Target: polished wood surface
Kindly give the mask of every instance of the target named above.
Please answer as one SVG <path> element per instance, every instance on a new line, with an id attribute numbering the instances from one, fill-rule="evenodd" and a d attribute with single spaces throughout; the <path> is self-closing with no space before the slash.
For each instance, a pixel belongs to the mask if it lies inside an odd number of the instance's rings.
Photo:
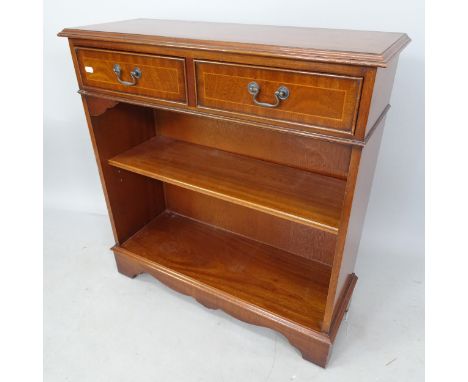
<path id="1" fill-rule="evenodd" d="M 176 102 L 186 102 L 186 94 L 184 60 L 180 58 L 144 55 L 133 54 L 111 51 L 79 48 L 76 52 L 80 69 L 83 84 L 88 87 L 95 87 L 163 99 Z M 117 77 L 113 70 L 115 64 L 120 65 L 122 73 L 121 77 L 123 81 L 132 82 L 130 72 L 137 68 L 141 71 L 141 78 L 137 79 L 136 85 L 132 86 L 123 85 L 118 82 Z"/>
<path id="2" fill-rule="evenodd" d="M 153 116 L 150 110 L 145 110 L 139 107 L 126 104 L 113 105 L 104 112 L 102 101 L 97 98 L 90 97 L 82 99 L 86 111 L 91 138 L 95 152 L 101 179 L 112 224 L 114 236 L 117 243 L 123 242 L 158 214 L 165 209 L 162 183 L 133 173 L 122 171 L 108 164 L 108 160 L 117 154 L 143 142 L 155 135 Z M 95 113 L 99 111 L 99 115 L 90 115 L 89 109 Z"/>
<path id="3" fill-rule="evenodd" d="M 157 134 L 178 140 L 201 145 L 276 163 L 342 179 L 346 179 L 349 165 L 351 146 L 340 143 L 324 141 L 252 126 L 229 121 L 179 113 L 174 113 L 158 109 L 155 113 L 155 121 L 157 129 Z"/>
<path id="4" fill-rule="evenodd" d="M 389 62 L 388 68 L 379 68 L 375 75 L 375 80 L 373 88 L 373 94 L 371 98 L 371 103 L 369 109 L 369 114 L 365 134 L 368 135 L 373 127 L 377 127 L 379 118 L 381 118 L 382 114 L 389 104 L 398 62 L 397 58 Z"/>
<path id="5" fill-rule="evenodd" d="M 246 302 L 257 306 L 271 313 L 295 322 L 308 328 L 319 330 L 324 310 L 331 267 L 296 256 L 292 256 L 283 251 L 183 217 L 167 211 L 155 219 L 120 246 L 124 249 L 168 269 L 229 294 Z"/>
<path id="6" fill-rule="evenodd" d="M 336 234 L 341 214 L 341 207 L 346 183 L 342 180 L 250 158 L 183 142 L 164 137 L 156 137 L 110 159 L 108 164 L 159 180 L 262 211 L 290 220 L 298 222 Z"/>
<path id="7" fill-rule="evenodd" d="M 143 45 L 136 45 L 119 42 L 84 40 L 70 40 L 70 45 L 77 70 L 77 76 L 81 94 L 108 99 L 114 101 L 126 102 L 161 108 L 188 114 L 205 116 L 219 120 L 230 120 L 240 123 L 259 126 L 271 130 L 304 136 L 308 136 L 323 140 L 341 142 L 357 145 L 364 145 L 367 138 L 365 133 L 368 126 L 368 109 L 374 94 L 374 85 L 377 69 L 372 67 L 364 67 L 307 61 L 279 59 L 279 58 L 248 56 L 227 52 L 199 51 Z M 232 63 L 237 63 L 242 65 L 264 67 L 314 73 L 323 73 L 343 77 L 363 78 L 360 100 L 360 110 L 357 116 L 354 131 L 334 129 L 316 125 L 311 125 L 272 118 L 268 119 L 258 115 L 196 106 L 196 85 L 194 62 L 199 60 L 214 62 L 228 60 Z M 101 88 L 85 86 L 81 77 L 81 71 L 86 69 L 77 62 L 76 51 L 81 48 L 101 49 L 139 54 L 144 54 L 169 57 L 184 57 L 187 85 L 188 103 L 180 103 L 164 99 Z"/>
<path id="8" fill-rule="evenodd" d="M 259 211 L 205 195 L 201 193 L 178 187 L 166 183 L 164 186 L 166 206 L 169 210 L 188 217 L 235 233 L 308 259 L 320 262 L 332 266 L 336 242 L 336 235 L 325 231 L 316 229 L 309 226 L 273 216 Z"/>
<path id="9" fill-rule="evenodd" d="M 355 149 L 353 154 L 355 166 L 352 170 L 355 175 L 355 182 L 349 190 L 349 196 L 345 197 L 343 226 L 340 230 L 341 234 L 338 240 L 337 252 L 334 258 L 335 263 L 334 268 L 339 271 L 334 273 L 330 289 L 329 297 L 335 300 L 329 303 L 335 307 L 341 299 L 341 295 L 345 292 L 349 276 L 354 272 L 355 264 L 357 258 L 360 240 L 366 214 L 375 169 L 383 132 L 384 119 L 382 119 L 379 124 L 375 133 L 372 138 L 362 150 Z M 337 309 L 329 309 L 335 314 Z M 359 168 L 356 166 L 359 162 Z"/>
<path id="10" fill-rule="evenodd" d="M 202 107 L 258 115 L 268 119 L 277 119 L 334 129 L 353 132 L 362 82 L 362 78 L 340 76 L 316 73 L 268 69 L 264 67 L 246 66 L 200 61 L 195 61 L 197 85 L 197 104 Z M 276 108 L 270 108 L 254 104 L 253 97 L 247 90 L 249 82 L 257 82 L 260 87 L 258 101 L 272 104 L 275 100 L 274 94 L 280 86 L 286 86 L 290 93 L 288 98 L 280 102 Z"/>
<path id="11" fill-rule="evenodd" d="M 344 318 L 345 314 L 349 311 L 351 302 L 352 295 L 357 282 L 358 278 L 354 273 L 348 274 L 348 276 L 339 299 L 334 307 L 334 313 L 330 328 L 328 332 L 329 337 L 332 343 L 334 341 L 338 333 L 339 328 L 341 323 Z"/>
<path id="12" fill-rule="evenodd" d="M 353 272 L 358 252 L 360 240 L 365 218 L 378 154 L 382 137 L 386 114 L 383 114 L 374 127 L 374 133 L 364 148 L 354 147 L 351 153 L 349 175 L 346 187 L 339 230 L 332 269 L 326 310 L 322 330 L 329 331 L 337 312 L 338 307 L 346 291 L 346 283 Z"/>
<path id="13" fill-rule="evenodd" d="M 210 309 L 221 309 L 232 316 L 249 323 L 273 329 L 283 334 L 291 344 L 299 350 L 303 358 L 325 368 L 330 355 L 331 345 L 330 335 L 308 328 L 293 321 L 285 318 L 235 296 L 212 287 L 205 283 L 183 275 L 159 264 L 126 250 L 119 246 L 113 247 L 117 267 L 120 273 L 132 278 L 142 273 L 147 273 L 153 276 L 169 287 L 181 293 L 191 296 L 206 307 Z"/>
<path id="14" fill-rule="evenodd" d="M 274 56 L 290 56 L 330 62 L 339 62 L 364 65 L 385 66 L 388 61 L 408 44 L 410 40 L 405 33 L 397 33 L 296 27 L 184 21 L 144 19 L 136 19 L 65 29 L 58 35 L 71 38 L 81 38 L 131 42 L 197 49 L 229 50 L 236 51 L 246 54 L 260 54 Z"/>
<path id="15" fill-rule="evenodd" d="M 325 367 L 345 313 L 348 309 L 357 279 L 354 269 L 381 138 L 400 52 L 409 41 L 406 34 L 153 20 L 140 19 L 80 28 L 65 29 L 59 35 L 69 37 L 69 44 L 116 242 L 113 249 L 118 270 L 131 278 L 145 271 L 175 290 L 193 297 L 208 308 L 220 309 L 244 321 L 279 331 L 299 350 L 304 358 Z M 281 85 L 290 87 L 290 97 L 275 108 L 254 105 L 246 86 L 252 80 L 260 85 L 259 101 L 273 103 L 273 92 Z M 144 74 L 135 86 L 120 86 L 112 69 L 115 62 L 122 66 L 122 79 L 129 80 L 128 74 L 137 65 Z"/>

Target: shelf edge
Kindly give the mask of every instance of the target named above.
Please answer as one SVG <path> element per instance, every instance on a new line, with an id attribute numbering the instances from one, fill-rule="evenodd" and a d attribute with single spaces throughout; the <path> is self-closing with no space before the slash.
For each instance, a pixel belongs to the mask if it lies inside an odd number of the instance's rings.
<path id="1" fill-rule="evenodd" d="M 108 160 L 108 164 L 114 167 L 154 179 L 210 196 L 236 204 L 240 205 L 288 220 L 315 228 L 327 232 L 337 235 L 338 233 L 338 227 L 331 226 L 323 223 L 318 222 L 271 208 L 220 193 L 171 178 L 155 174 L 148 171 L 137 169 L 131 166 L 127 166 L 111 158 Z"/>

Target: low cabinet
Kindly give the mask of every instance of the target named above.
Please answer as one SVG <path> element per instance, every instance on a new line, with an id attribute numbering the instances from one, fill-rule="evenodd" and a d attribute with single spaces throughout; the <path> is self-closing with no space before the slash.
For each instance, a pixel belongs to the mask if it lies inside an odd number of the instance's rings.
<path id="1" fill-rule="evenodd" d="M 220 309 L 242 320 L 279 331 L 301 352 L 304 358 L 324 367 L 357 281 L 354 265 L 399 54 L 409 41 L 406 34 L 138 19 L 63 30 L 59 35 L 68 39 L 115 238 L 114 252 L 118 270 L 131 278 L 145 271 L 172 288 L 193 297 L 206 307 Z"/>

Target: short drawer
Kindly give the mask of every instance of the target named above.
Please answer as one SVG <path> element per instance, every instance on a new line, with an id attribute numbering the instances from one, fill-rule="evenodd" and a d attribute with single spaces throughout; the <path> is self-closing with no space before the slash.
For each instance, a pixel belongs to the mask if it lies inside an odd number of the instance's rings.
<path id="1" fill-rule="evenodd" d="M 76 53 L 83 84 L 86 86 L 150 97 L 168 101 L 186 103 L 185 68 L 185 62 L 183 58 L 139 54 L 93 49 L 77 48 Z"/>
<path id="2" fill-rule="evenodd" d="M 195 62 L 197 86 L 197 105 L 204 108 L 215 109 L 244 115 L 261 117 L 266 119 L 306 125 L 352 133 L 354 129 L 361 89 L 362 78 L 356 77 L 278 69 L 235 64 L 200 61 Z"/>

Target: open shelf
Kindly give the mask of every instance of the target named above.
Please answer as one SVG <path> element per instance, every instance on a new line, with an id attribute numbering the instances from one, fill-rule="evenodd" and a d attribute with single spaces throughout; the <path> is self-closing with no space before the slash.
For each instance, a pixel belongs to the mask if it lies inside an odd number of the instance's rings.
<path id="1" fill-rule="evenodd" d="M 335 178 L 219 150 L 159 136 L 149 140 L 110 159 L 110 165 L 172 184 L 275 215 L 284 218 L 334 233 L 338 230 L 346 181 Z"/>
<path id="2" fill-rule="evenodd" d="M 121 245 L 113 249 L 118 252 L 123 250 L 144 259 L 154 267 L 166 270 L 178 277 L 188 278 L 198 284 L 206 285 L 227 294 L 233 298 L 255 306 L 277 316 L 319 332 L 324 313 L 331 268 L 323 264 L 309 260 L 215 227 L 182 216 L 166 210 Z"/>

